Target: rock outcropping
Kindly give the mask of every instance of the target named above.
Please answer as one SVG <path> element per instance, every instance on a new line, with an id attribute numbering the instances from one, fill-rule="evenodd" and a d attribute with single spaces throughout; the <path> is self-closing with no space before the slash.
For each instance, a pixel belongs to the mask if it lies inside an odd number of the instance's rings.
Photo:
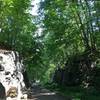
<path id="1" fill-rule="evenodd" d="M 0 50 L 0 100 L 12 100 L 14 99 L 12 98 L 17 98 L 13 100 L 20 100 L 21 98 L 25 98 L 23 99 L 25 100 L 27 99 L 27 95 L 25 94 L 24 93 L 25 85 L 23 77 L 23 74 L 22 74 L 24 70 L 24 68 L 22 62 L 22 61 L 19 56 L 18 52 L 16 52 L 8 50 Z"/>

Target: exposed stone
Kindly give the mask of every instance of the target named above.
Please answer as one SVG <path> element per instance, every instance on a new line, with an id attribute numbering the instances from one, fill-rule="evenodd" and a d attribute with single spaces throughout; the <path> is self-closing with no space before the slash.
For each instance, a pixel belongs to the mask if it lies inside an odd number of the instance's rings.
<path id="1" fill-rule="evenodd" d="M 0 50 L 0 83 L 1 81 L 0 85 L 0 89 L 1 87 L 0 92 L 0 96 L 1 96 L 0 98 L 4 98 L 7 97 L 7 100 L 13 100 L 10 98 L 15 98 L 16 96 L 16 100 L 20 100 L 23 96 L 24 99 L 24 95 L 22 90 L 24 90 L 25 86 L 24 80 L 22 72 L 24 71 L 24 67 L 23 66 L 22 61 L 19 57 L 19 56 L 18 52 L 16 52 L 8 50 Z M 26 100 L 27 96 L 25 93 L 25 100 Z"/>
<path id="2" fill-rule="evenodd" d="M 0 83 L 0 100 L 6 100 L 6 95 L 4 85 L 3 87 L 2 83 Z"/>

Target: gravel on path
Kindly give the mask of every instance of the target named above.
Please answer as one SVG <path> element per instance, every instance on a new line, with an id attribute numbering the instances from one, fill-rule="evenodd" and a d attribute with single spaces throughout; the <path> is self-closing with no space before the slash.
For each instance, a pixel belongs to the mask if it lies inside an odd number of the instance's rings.
<path id="1" fill-rule="evenodd" d="M 69 97 L 65 97 L 59 94 L 60 93 L 52 92 L 40 86 L 34 86 L 32 92 L 32 99 L 27 99 L 30 100 L 73 100 Z"/>

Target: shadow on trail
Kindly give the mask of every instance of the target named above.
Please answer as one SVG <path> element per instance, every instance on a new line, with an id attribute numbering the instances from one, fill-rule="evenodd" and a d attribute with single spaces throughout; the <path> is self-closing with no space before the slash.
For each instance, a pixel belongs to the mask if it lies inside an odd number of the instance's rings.
<path id="1" fill-rule="evenodd" d="M 55 92 L 52 92 L 40 86 L 34 86 L 32 92 L 33 97 L 34 99 L 32 100 L 72 100 L 70 98 L 66 97 L 63 96 Z"/>

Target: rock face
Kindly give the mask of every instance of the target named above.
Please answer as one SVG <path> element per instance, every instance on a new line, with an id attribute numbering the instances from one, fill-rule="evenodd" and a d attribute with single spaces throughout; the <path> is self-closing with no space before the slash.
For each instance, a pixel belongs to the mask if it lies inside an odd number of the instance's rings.
<path id="1" fill-rule="evenodd" d="M 1 82 L 0 84 L 0 100 L 6 100 L 5 88 L 2 84 Z"/>
<path id="2" fill-rule="evenodd" d="M 20 60 L 18 52 L 10 51 L 6 50 L 8 51 L 4 50 L 0 50 L 0 100 L 2 100 L 2 98 L 5 98 L 5 95 L 7 100 L 12 100 L 12 98 L 16 98 L 16 100 L 20 100 L 22 98 L 24 98 L 24 99 L 25 100 L 27 99 L 27 97 L 25 94 L 25 99 L 24 97 L 23 91 L 25 87 L 23 76 L 22 72 L 24 71 L 23 65 L 21 59 Z"/>

